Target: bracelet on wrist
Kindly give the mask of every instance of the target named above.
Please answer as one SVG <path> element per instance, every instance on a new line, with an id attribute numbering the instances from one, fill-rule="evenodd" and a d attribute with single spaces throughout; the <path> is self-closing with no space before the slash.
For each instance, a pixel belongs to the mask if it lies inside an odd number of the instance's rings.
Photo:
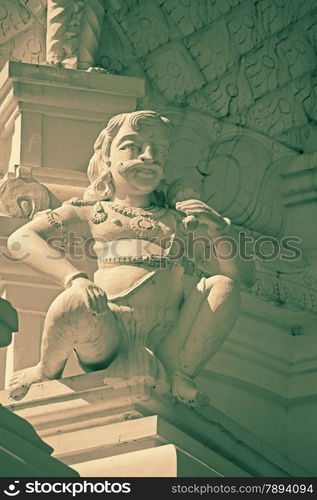
<path id="1" fill-rule="evenodd" d="M 64 285 L 65 289 L 69 288 L 74 280 L 78 278 L 90 279 L 86 273 L 82 272 L 75 272 L 77 273 L 72 273 L 72 274 L 67 276 L 64 281 Z"/>

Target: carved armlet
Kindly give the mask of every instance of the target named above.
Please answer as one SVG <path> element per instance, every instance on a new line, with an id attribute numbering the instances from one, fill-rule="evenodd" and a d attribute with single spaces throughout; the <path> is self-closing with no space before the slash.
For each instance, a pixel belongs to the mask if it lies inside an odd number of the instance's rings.
<path id="1" fill-rule="evenodd" d="M 71 200 L 67 200 L 62 204 L 65 205 L 71 205 L 79 207 L 86 206 L 91 206 L 95 204 L 97 202 L 93 201 L 89 201 L 82 199 L 76 198 L 77 197 L 73 198 L 69 199 Z"/>

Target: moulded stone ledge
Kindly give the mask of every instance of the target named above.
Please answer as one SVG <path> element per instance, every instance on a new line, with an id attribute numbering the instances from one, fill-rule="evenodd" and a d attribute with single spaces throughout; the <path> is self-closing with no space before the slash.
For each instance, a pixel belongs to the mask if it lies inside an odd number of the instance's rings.
<path id="1" fill-rule="evenodd" d="M 7 121 L 12 121 L 12 115 L 17 116 L 17 110 L 61 116 L 66 118 L 71 116 L 76 119 L 84 118 L 91 121 L 100 120 L 104 121 L 112 114 L 134 109 L 136 99 L 144 94 L 144 80 L 139 78 L 95 73 L 88 73 L 84 71 L 9 61 L 0 72 L 0 128 L 6 126 Z"/>
<path id="2" fill-rule="evenodd" d="M 0 73 L 0 92 L 4 86 L 8 85 L 8 80 L 17 80 L 26 82 L 43 83 L 47 82 L 49 85 L 60 86 L 89 90 L 98 90 L 106 94 L 109 93 L 119 95 L 138 97 L 144 93 L 144 80 L 141 78 L 107 74 L 96 71 L 89 72 L 80 70 L 66 69 L 63 67 L 58 67 L 47 65 L 38 65 L 13 61 L 8 61 Z"/>
<path id="3" fill-rule="evenodd" d="M 219 473 L 198 460 L 193 456 L 184 452 L 171 444 L 166 444 L 161 446 L 138 450 L 109 457 L 100 458 L 85 462 L 76 463 L 72 467 L 83 477 L 144 477 L 222 477 Z"/>
<path id="4" fill-rule="evenodd" d="M 143 451 L 138 457 L 146 460 L 146 449 L 173 445 L 178 453 L 188 454 L 195 461 L 210 469 L 210 475 L 241 476 L 245 475 L 258 476 L 309 476 L 310 473 L 290 460 L 211 406 L 198 410 L 186 406 L 168 395 L 162 396 L 157 394 L 150 381 L 141 377 L 129 380 L 107 378 L 107 370 L 57 380 L 34 384 L 25 398 L 17 402 L 10 400 L 8 391 L 0 392 L 0 402 L 19 415 L 27 419 L 45 440 L 56 449 L 56 456 L 76 469 L 75 463 L 80 464 L 77 470 L 81 473 L 91 474 L 94 460 L 96 469 L 109 475 L 105 468 L 114 463 L 111 458 L 120 454 L 121 466 L 125 463 L 131 453 Z M 178 461 L 173 463 L 177 470 Z M 152 456 L 155 464 L 155 450 Z"/>

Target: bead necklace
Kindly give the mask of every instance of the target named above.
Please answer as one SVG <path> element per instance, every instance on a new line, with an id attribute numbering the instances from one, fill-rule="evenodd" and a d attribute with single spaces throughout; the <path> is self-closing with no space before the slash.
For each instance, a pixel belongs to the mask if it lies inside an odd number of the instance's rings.
<path id="1" fill-rule="evenodd" d="M 131 219 L 130 222 L 130 227 L 138 237 L 143 238 L 150 238 L 154 236 L 158 233 L 160 228 L 157 220 L 161 218 L 165 213 L 165 209 L 153 206 L 147 207 L 146 209 L 122 206 L 117 204 L 112 204 L 111 207 L 112 210 L 125 216 Z M 146 210 L 151 210 L 152 213 L 147 212 Z"/>
<path id="2" fill-rule="evenodd" d="M 108 215 L 104 210 L 103 206 L 102 206 L 101 202 L 97 202 L 94 206 L 94 210 L 91 219 L 94 224 L 98 224 L 102 223 L 106 221 L 108 217 Z"/>
<path id="3" fill-rule="evenodd" d="M 120 213 L 130 218 L 137 216 L 141 216 L 146 218 L 153 219 L 153 218 L 158 219 L 162 217 L 166 213 L 166 209 L 154 206 L 154 205 L 144 208 L 129 207 L 113 203 L 110 206 L 111 209 L 118 213 Z M 150 210 L 155 213 L 148 213 L 149 209 Z"/>
<path id="4" fill-rule="evenodd" d="M 139 208 L 123 206 L 118 204 L 113 203 L 108 205 L 113 212 L 119 213 L 131 219 L 130 222 L 130 227 L 137 236 L 143 238 L 150 238 L 157 234 L 160 228 L 157 220 L 161 218 L 165 213 L 166 209 L 158 207 L 152 206 L 145 208 Z M 106 221 L 109 215 L 106 213 L 102 204 L 99 201 L 94 208 L 94 213 L 91 219 L 94 224 L 99 224 Z M 152 210 L 151 214 L 145 210 Z"/>

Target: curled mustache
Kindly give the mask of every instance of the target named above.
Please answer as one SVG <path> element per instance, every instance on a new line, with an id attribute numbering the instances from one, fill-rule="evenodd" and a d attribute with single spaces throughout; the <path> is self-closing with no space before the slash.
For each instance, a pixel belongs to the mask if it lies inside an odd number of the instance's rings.
<path id="1" fill-rule="evenodd" d="M 150 169 L 157 172 L 160 176 L 161 179 L 165 178 L 163 169 L 160 165 L 154 164 L 148 165 L 144 165 L 143 163 L 138 160 L 130 160 L 125 162 L 121 162 L 117 167 L 119 173 L 122 174 L 128 171 L 129 169 L 137 167 Z"/>

